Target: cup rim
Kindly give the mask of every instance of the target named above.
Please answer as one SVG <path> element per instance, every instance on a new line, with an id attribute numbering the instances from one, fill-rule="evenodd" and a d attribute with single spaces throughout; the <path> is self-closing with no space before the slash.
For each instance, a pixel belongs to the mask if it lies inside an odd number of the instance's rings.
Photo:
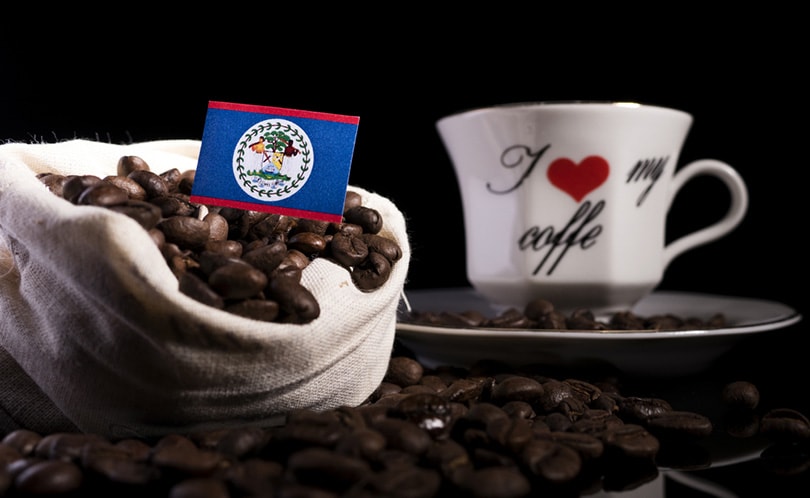
<path id="1" fill-rule="evenodd" d="M 437 121 L 452 117 L 511 108 L 524 108 L 526 109 L 544 107 L 570 107 L 574 108 L 593 107 L 612 107 L 628 109 L 656 109 L 668 112 L 673 112 L 692 117 L 691 113 L 678 108 L 644 102 L 637 100 L 583 99 L 563 99 L 559 100 L 537 100 L 506 102 L 502 103 L 466 108 L 444 116 Z"/>

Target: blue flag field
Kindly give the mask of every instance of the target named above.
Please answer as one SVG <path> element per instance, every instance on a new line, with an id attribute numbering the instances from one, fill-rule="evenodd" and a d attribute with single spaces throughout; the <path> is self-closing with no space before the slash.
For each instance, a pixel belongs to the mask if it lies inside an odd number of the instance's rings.
<path id="1" fill-rule="evenodd" d="M 341 222 L 358 125 L 360 117 L 274 107 L 211 101 L 208 108 L 191 198 L 192 202 L 336 222 Z"/>

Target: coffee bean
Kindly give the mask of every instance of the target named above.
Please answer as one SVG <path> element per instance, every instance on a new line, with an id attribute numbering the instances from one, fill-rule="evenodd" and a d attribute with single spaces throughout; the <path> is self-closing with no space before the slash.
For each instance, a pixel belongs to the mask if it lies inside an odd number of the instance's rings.
<path id="1" fill-rule="evenodd" d="M 73 462 L 58 460 L 44 460 L 32 464 L 19 473 L 14 480 L 15 489 L 21 492 L 36 495 L 67 493 L 77 490 L 83 482 L 83 475 L 81 469 Z"/>
<path id="2" fill-rule="evenodd" d="M 452 414 L 449 402 L 435 393 L 425 392 L 411 394 L 401 399 L 389 413 L 409 421 L 428 433 L 435 439 L 449 432 Z"/>
<path id="3" fill-rule="evenodd" d="M 257 296 L 268 284 L 268 278 L 266 274 L 257 268 L 246 263 L 239 262 L 227 264 L 221 266 L 212 271 L 208 278 L 208 283 L 212 289 L 225 299 L 248 299 Z"/>
<path id="4" fill-rule="evenodd" d="M 401 247 L 395 242 L 393 240 L 375 233 L 369 233 L 363 232 L 360 237 L 367 246 L 369 250 L 379 253 L 385 257 L 392 264 L 401 259 L 402 255 Z"/>
<path id="5" fill-rule="evenodd" d="M 167 242 L 173 243 L 184 249 L 199 250 L 203 248 L 206 243 L 210 238 L 210 227 L 205 221 L 187 216 L 172 216 L 159 222 L 157 226 L 164 234 Z"/>
<path id="6" fill-rule="evenodd" d="M 343 266 L 350 268 L 363 262 L 368 255 L 369 247 L 363 239 L 355 235 L 345 232 L 339 232 L 333 235 L 330 245 L 330 256 Z"/>
<path id="7" fill-rule="evenodd" d="M 544 388 L 542 384 L 536 380 L 529 377 L 515 375 L 502 380 L 496 383 L 492 390 L 491 396 L 492 400 L 501 404 L 511 401 L 523 401 L 531 404 L 539 401 L 544 396 Z"/>
<path id="8" fill-rule="evenodd" d="M 140 185 L 144 190 L 146 194 L 146 199 L 149 200 L 165 196 L 170 193 L 169 185 L 161 176 L 149 170 L 141 169 L 137 169 L 126 175 L 126 176 Z"/>
<path id="9" fill-rule="evenodd" d="M 721 394 L 723 402 L 729 407 L 733 409 L 748 409 L 753 410 L 758 406 L 760 399 L 760 395 L 756 386 L 750 382 L 742 381 L 737 381 L 725 385 Z"/>
<path id="10" fill-rule="evenodd" d="M 623 456 L 632 458 L 653 459 L 657 454 L 660 449 L 660 441 L 652 434 L 643 427 L 639 425 L 631 423 L 627 423 L 620 426 L 613 427 L 605 431 L 599 436 L 605 446 L 606 451 L 613 452 Z"/>
<path id="11" fill-rule="evenodd" d="M 343 216 L 346 222 L 356 224 L 363 227 L 363 233 L 375 234 L 379 233 L 383 225 L 383 220 L 380 214 L 377 210 L 361 205 L 357 206 L 354 206 L 344 210 Z"/>
<path id="12" fill-rule="evenodd" d="M 762 417 L 760 423 L 760 434 L 778 441 L 791 440 L 806 441 L 810 440 L 810 420 L 802 413 L 796 410 L 788 408 L 774 408 L 765 413 Z"/>
<path id="13" fill-rule="evenodd" d="M 579 454 L 569 446 L 549 439 L 535 439 L 524 448 L 521 455 L 523 461 L 532 473 L 549 482 L 557 484 L 569 482 L 578 476 L 582 467 L 582 460 Z"/>
<path id="14" fill-rule="evenodd" d="M 412 358 L 405 356 L 397 356 L 391 358 L 387 371 L 384 377 L 385 381 L 401 386 L 407 386 L 417 384 L 420 380 L 424 372 L 424 368 L 419 362 Z"/>
<path id="15" fill-rule="evenodd" d="M 125 177 L 134 171 L 139 170 L 151 171 L 150 167 L 147 162 L 142 159 L 141 157 L 133 155 L 126 155 L 119 158 L 117 165 L 117 175 Z"/>
<path id="16" fill-rule="evenodd" d="M 68 175 L 62 185 L 62 197 L 71 203 L 76 204 L 79 197 L 87 188 L 102 181 L 102 179 L 94 175 Z"/>
<path id="17" fill-rule="evenodd" d="M 371 291 L 380 288 L 386 283 L 390 276 L 392 268 L 391 263 L 386 257 L 379 253 L 370 251 L 365 259 L 357 265 L 352 273 L 352 279 L 359 289 L 366 291 Z"/>
<path id="18" fill-rule="evenodd" d="M 42 173 L 37 175 L 37 178 L 54 194 L 58 197 L 64 198 L 63 188 L 66 178 L 64 175 L 51 173 Z"/>
<path id="19" fill-rule="evenodd" d="M 674 410 L 670 410 L 652 414 L 648 417 L 645 424 L 648 429 L 660 438 L 704 438 L 708 436 L 712 433 L 713 427 L 711 420 L 705 416 L 694 412 Z"/>
<path id="20" fill-rule="evenodd" d="M 162 217 L 160 209 L 153 204 L 143 201 L 131 199 L 125 203 L 108 206 L 108 209 L 128 216 L 136 221 L 145 229 L 150 230 L 156 227 L 160 221 Z M 159 230 L 163 241 L 165 241 L 165 235 L 162 230 Z"/>
<path id="21" fill-rule="evenodd" d="M 25 429 L 17 429 L 5 435 L 0 442 L 18 451 L 23 456 L 27 456 L 32 455 L 36 447 L 42 438 L 42 437 L 39 433 Z"/>

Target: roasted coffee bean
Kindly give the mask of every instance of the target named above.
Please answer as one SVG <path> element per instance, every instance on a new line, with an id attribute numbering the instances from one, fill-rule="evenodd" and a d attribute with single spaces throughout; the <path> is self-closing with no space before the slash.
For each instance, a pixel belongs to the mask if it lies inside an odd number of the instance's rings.
<path id="1" fill-rule="evenodd" d="M 760 429 L 759 424 L 760 420 L 758 415 L 754 411 L 736 409 L 738 410 L 732 410 L 725 414 L 722 419 L 722 424 L 726 434 L 736 438 L 746 438 L 756 436 Z"/>
<path id="2" fill-rule="evenodd" d="M 480 377 L 476 378 L 463 378 L 454 380 L 444 389 L 438 392 L 440 396 L 451 401 L 462 403 L 478 399 L 482 394 L 486 386 L 487 379 Z"/>
<path id="3" fill-rule="evenodd" d="M 185 249 L 196 250 L 202 249 L 210 238 L 210 227 L 205 221 L 187 216 L 174 216 L 164 219 L 158 223 L 157 227 L 164 233 L 167 242 L 175 243 L 180 247 Z"/>
<path id="4" fill-rule="evenodd" d="M 69 461 L 75 460 L 80 457 L 83 446 L 90 443 L 103 441 L 103 438 L 90 434 L 60 433 L 55 433 L 43 437 L 37 444 L 34 450 L 34 455 L 39 457 Z"/>
<path id="5" fill-rule="evenodd" d="M 391 263 L 386 257 L 379 253 L 370 251 L 365 259 L 356 266 L 352 273 L 352 280 L 358 288 L 364 291 L 372 291 L 381 287 L 386 283 L 390 276 L 392 268 Z"/>
<path id="6" fill-rule="evenodd" d="M 721 393 L 722 399 L 726 406 L 733 409 L 746 409 L 753 410 L 758 406 L 760 399 L 760 394 L 755 384 L 745 381 L 736 381 L 725 385 Z"/>
<path id="7" fill-rule="evenodd" d="M 269 277 L 281 264 L 287 255 L 287 246 L 281 242 L 273 242 L 248 251 L 241 255 L 241 259 L 249 264 L 265 273 Z"/>
<path id="8" fill-rule="evenodd" d="M 226 455 L 209 450 L 204 450 L 197 447 L 188 437 L 180 435 L 170 435 L 162 438 L 155 445 L 150 456 L 150 462 L 159 468 L 169 471 L 179 472 L 185 475 L 196 477 L 211 475 L 215 470 L 226 465 Z"/>
<path id="9" fill-rule="evenodd" d="M 126 193 L 130 200 L 135 200 L 142 201 L 146 200 L 146 191 L 135 181 L 125 176 L 120 176 L 112 175 L 104 178 L 103 180 L 116 186 Z"/>
<path id="10" fill-rule="evenodd" d="M 604 452 L 604 443 L 595 435 L 582 432 L 549 431 L 547 435 L 551 440 L 561 443 L 575 450 L 579 454 L 583 461 L 598 459 Z"/>
<path id="11" fill-rule="evenodd" d="M 397 243 L 390 239 L 375 233 L 367 233 L 363 232 L 360 236 L 367 246 L 369 250 L 377 252 L 386 257 L 392 264 L 401 259 L 402 255 L 401 247 Z"/>
<path id="12" fill-rule="evenodd" d="M 412 358 L 404 356 L 394 356 L 389 362 L 388 368 L 383 380 L 399 386 L 406 386 L 418 384 L 424 374 L 424 368 L 419 362 Z"/>
<path id="13" fill-rule="evenodd" d="M 44 460 L 32 464 L 20 472 L 14 480 L 14 487 L 21 492 L 33 495 L 50 495 L 63 493 L 65 494 L 78 490 L 82 484 L 84 476 L 80 468 L 75 464 L 69 461 L 55 460 Z"/>
<path id="14" fill-rule="evenodd" d="M 665 314 L 663 315 L 659 315 L 648 317 L 645 321 L 644 329 L 663 330 L 678 330 L 684 327 L 684 318 L 669 314 Z"/>
<path id="15" fill-rule="evenodd" d="M 361 195 L 357 192 L 349 190 L 347 190 L 345 196 L 343 212 L 345 213 L 349 209 L 360 206 L 364 203 Z"/>
<path id="16" fill-rule="evenodd" d="M 243 317 L 261 321 L 270 322 L 276 321 L 280 313 L 280 306 L 276 301 L 265 299 L 245 299 L 225 305 L 223 309 L 228 312 Z"/>
<path id="17" fill-rule="evenodd" d="M 213 253 L 226 258 L 233 258 L 237 259 L 242 257 L 244 246 L 237 241 L 231 240 L 216 240 L 212 239 L 206 242 L 200 257 L 206 252 Z M 246 260 L 250 264 L 254 264 L 251 262 Z"/>
<path id="18" fill-rule="evenodd" d="M 127 203 L 129 197 L 128 193 L 111 183 L 107 182 L 101 181 L 84 189 L 76 199 L 76 204 L 106 207 L 120 205 Z"/>
<path id="19" fill-rule="evenodd" d="M 438 472 L 432 469 L 426 469 L 413 465 L 404 467 L 393 467 L 386 468 L 370 477 L 368 487 L 374 496 L 413 498 L 429 498 L 437 496 L 442 480 Z"/>
<path id="20" fill-rule="evenodd" d="M 117 165 L 117 175 L 126 177 L 127 176 L 134 171 L 139 170 L 151 171 L 148 163 L 138 156 L 132 155 L 126 155 L 119 158 Z"/>
<path id="21" fill-rule="evenodd" d="M 559 330 L 563 330 L 567 328 L 567 320 L 564 314 L 556 310 L 555 310 L 539 318 L 537 323 L 537 327 L 542 329 Z"/>
<path id="22" fill-rule="evenodd" d="M 665 400 L 657 398 L 637 397 L 631 396 L 629 397 L 621 397 L 617 399 L 619 411 L 619 415 L 635 422 L 642 423 L 652 416 L 672 410 L 671 405 Z"/>
<path id="23" fill-rule="evenodd" d="M 174 193 L 178 191 L 179 182 L 180 182 L 182 178 L 182 174 L 180 170 L 176 168 L 171 168 L 159 174 L 159 176 L 165 180 L 169 188 L 169 193 Z"/>
<path id="24" fill-rule="evenodd" d="M 197 207 L 191 204 L 187 199 L 180 195 L 168 193 L 167 194 L 150 197 L 149 202 L 158 207 L 161 211 L 162 216 L 166 218 L 174 216 L 178 216 L 189 217 L 194 216 L 197 212 Z"/>
<path id="25" fill-rule="evenodd" d="M 582 459 L 579 454 L 569 446 L 549 439 L 535 439 L 524 447 L 521 456 L 524 463 L 534 475 L 538 476 L 549 482 L 557 484 L 570 482 L 578 476 L 582 467 Z"/>
<path id="26" fill-rule="evenodd" d="M 149 170 L 136 169 L 128 174 L 127 177 L 133 180 L 143 188 L 146 194 L 146 199 L 150 200 L 156 198 L 164 196 L 170 193 L 168 184 L 161 176 Z"/>
<path id="27" fill-rule="evenodd" d="M 320 255 L 326 248 L 326 241 L 323 235 L 313 232 L 306 231 L 292 234 L 287 240 L 287 246 L 292 249 L 298 250 L 309 258 Z"/>
<path id="28" fill-rule="evenodd" d="M 387 443 L 386 447 L 392 449 L 400 450 L 411 455 L 419 456 L 425 453 L 432 444 L 432 439 L 428 432 L 411 422 L 410 421 L 388 417 L 374 422 L 372 428 L 376 430 L 385 437 Z"/>
<path id="29" fill-rule="evenodd" d="M 607 325 L 601 322 L 596 320 L 591 312 L 587 310 L 576 310 L 566 321 L 566 328 L 572 330 L 603 330 L 607 329 Z"/>
<path id="30" fill-rule="evenodd" d="M 620 311 L 613 314 L 610 319 L 609 324 L 612 329 L 623 330 L 644 330 L 646 327 L 645 319 L 637 315 L 630 311 Z"/>
<path id="31" fill-rule="evenodd" d="M 491 399 L 500 404 L 504 404 L 510 401 L 523 401 L 532 404 L 537 402 L 544 396 L 544 389 L 542 384 L 533 378 L 518 375 L 506 378 L 496 383 L 491 392 Z"/>
<path id="32" fill-rule="evenodd" d="M 350 207 L 349 209 L 344 210 L 343 216 L 346 222 L 356 224 L 363 227 L 363 233 L 375 234 L 379 233 L 383 226 L 383 220 L 380 214 L 377 210 L 362 205 Z"/>
<path id="33" fill-rule="evenodd" d="M 63 186 L 67 178 L 63 175 L 51 173 L 42 173 L 37 175 L 37 178 L 54 194 L 58 197 L 64 198 L 63 191 Z"/>
<path id="34" fill-rule="evenodd" d="M 108 209 L 125 215 L 133 219 L 141 225 L 145 230 L 150 230 L 156 228 L 162 217 L 159 207 L 147 202 L 131 199 L 125 203 L 116 205 L 108 206 Z M 159 230 L 162 238 L 165 242 L 165 236 L 162 230 Z"/>
<path id="35" fill-rule="evenodd" d="M 68 175 L 62 185 L 62 192 L 63 198 L 74 204 L 76 204 L 79 197 L 87 188 L 102 181 L 102 179 L 94 175 Z"/>
<path id="36" fill-rule="evenodd" d="M 208 283 L 212 289 L 225 299 L 230 300 L 246 299 L 253 298 L 263 291 L 268 284 L 268 278 L 266 274 L 260 270 L 246 263 L 238 262 L 223 265 L 212 271 L 208 278 Z"/>
<path id="37" fill-rule="evenodd" d="M 605 450 L 624 456 L 632 458 L 654 459 L 660 449 L 661 444 L 659 440 L 642 426 L 631 423 L 627 423 L 622 425 L 611 428 L 601 433 L 599 437 L 605 446 Z"/>
<path id="38" fill-rule="evenodd" d="M 265 289 L 268 298 L 278 302 L 280 311 L 279 316 L 279 320 L 286 323 L 308 323 L 320 316 L 320 306 L 317 300 L 310 290 L 303 286 L 296 280 L 290 278 L 278 277 L 269 278 L 269 283 Z"/>
<path id="39" fill-rule="evenodd" d="M 538 401 L 544 412 L 548 412 L 557 411 L 563 413 L 568 414 L 570 405 L 574 403 L 581 405 L 581 409 L 584 409 L 584 404 L 574 396 L 574 390 L 570 384 L 565 382 L 554 379 L 549 379 L 542 384 L 543 391 Z"/>
<path id="40" fill-rule="evenodd" d="M 338 232 L 333 235 L 330 245 L 330 256 L 343 266 L 350 268 L 363 262 L 368 255 L 369 248 L 362 238 L 347 232 Z"/>
<path id="41" fill-rule="evenodd" d="M 169 491 L 168 498 L 229 498 L 231 495 L 226 484 L 222 479 L 211 477 L 188 478 L 173 485 Z"/>
<path id="42" fill-rule="evenodd" d="M 480 498 L 486 497 L 493 498 L 507 498 L 527 496 L 531 489 L 530 480 L 515 468 L 505 467 L 484 467 L 470 472 L 465 475 L 461 486 L 469 496 Z"/>
<path id="43" fill-rule="evenodd" d="M 787 440 L 802 441 L 806 441 L 810 440 L 810 420 L 802 413 L 796 410 L 788 408 L 776 408 L 770 410 L 763 415 L 760 422 L 760 434 L 772 439 L 779 441 Z"/>
<path id="44" fill-rule="evenodd" d="M 17 450 L 21 455 L 26 456 L 32 455 L 37 445 L 42 438 L 42 437 L 39 433 L 25 429 L 17 429 L 5 435 L 0 442 Z"/>
<path id="45" fill-rule="evenodd" d="M 308 218 L 297 218 L 294 226 L 289 231 L 290 235 L 295 235 L 301 233 L 312 233 L 321 236 L 325 235 L 330 224 L 330 222 Z"/>
<path id="46" fill-rule="evenodd" d="M 445 399 L 434 393 L 425 392 L 410 394 L 399 401 L 390 413 L 413 423 L 435 438 L 440 437 L 448 432 L 451 424 L 452 412 L 449 402 Z"/>
<path id="47" fill-rule="evenodd" d="M 687 439 L 696 438 L 704 438 L 708 436 L 712 433 L 713 427 L 711 420 L 705 416 L 697 413 L 686 411 L 671 410 L 652 414 L 646 418 L 645 426 L 659 438 L 683 438 Z"/>
<path id="48" fill-rule="evenodd" d="M 485 322 L 485 327 L 523 329 L 531 327 L 531 321 L 521 312 L 514 308 L 510 308 L 505 310 L 493 318 Z"/>
<path id="49" fill-rule="evenodd" d="M 120 484 L 145 486 L 155 482 L 161 477 L 161 470 L 147 462 L 146 456 L 121 444 L 102 443 L 84 446 L 81 458 L 81 466 L 96 475 L 102 476 L 111 482 Z M 148 452 L 150 448 L 143 442 L 138 442 L 145 447 L 144 451 Z"/>
<path id="50" fill-rule="evenodd" d="M 543 298 L 536 298 L 527 303 L 524 309 L 524 314 L 531 320 L 538 321 L 543 317 L 554 311 L 554 306 L 552 302 Z"/>
<path id="51" fill-rule="evenodd" d="M 310 264 L 310 260 L 302 251 L 292 248 L 288 248 L 287 252 L 279 267 L 281 268 L 290 267 L 302 270 L 306 268 Z"/>
<path id="52" fill-rule="evenodd" d="M 236 490 L 237 496 L 261 496 L 268 493 L 268 489 L 275 489 L 282 479 L 284 468 L 282 464 L 273 460 L 257 458 L 249 458 L 244 460 L 233 461 L 223 474 L 226 481 Z"/>

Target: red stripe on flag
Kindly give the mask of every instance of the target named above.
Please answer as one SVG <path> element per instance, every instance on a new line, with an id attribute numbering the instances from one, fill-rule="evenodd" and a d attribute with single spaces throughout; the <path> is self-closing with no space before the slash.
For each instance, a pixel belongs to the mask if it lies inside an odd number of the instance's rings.
<path id="1" fill-rule="evenodd" d="M 269 206 L 265 204 L 244 202 L 231 200 L 192 195 L 189 200 L 195 203 L 219 206 L 239 209 L 273 213 L 300 218 L 307 218 L 330 222 L 339 223 L 343 221 L 342 215 L 338 215 L 327 213 L 275 206 Z"/>
<path id="2" fill-rule="evenodd" d="M 316 119 L 351 124 L 359 124 L 359 116 L 351 116 L 293 109 L 276 107 L 234 103 L 215 101 L 209 101 L 209 108 L 234 111 L 259 113 L 262 114 L 272 114 L 284 116 Z"/>

